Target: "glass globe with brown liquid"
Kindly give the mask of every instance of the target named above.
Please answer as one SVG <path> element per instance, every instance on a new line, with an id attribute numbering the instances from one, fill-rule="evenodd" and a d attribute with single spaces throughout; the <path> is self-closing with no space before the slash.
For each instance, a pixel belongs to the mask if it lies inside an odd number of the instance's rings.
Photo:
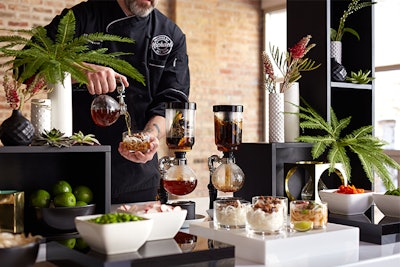
<path id="1" fill-rule="evenodd" d="M 160 168 L 164 170 L 164 165 L 168 167 L 166 171 L 163 171 L 162 184 L 166 191 L 174 195 L 185 195 L 190 193 L 197 187 L 197 177 L 193 170 L 187 165 L 186 152 L 191 151 L 195 141 L 195 117 L 196 103 L 192 102 L 171 102 L 166 104 L 166 142 L 169 149 L 174 152 L 175 157 L 169 158 L 164 157 L 160 161 Z"/>
<path id="2" fill-rule="evenodd" d="M 213 106 L 214 116 L 214 121 L 215 143 L 219 151 L 223 152 L 223 157 L 221 158 L 215 156 L 210 158 L 211 162 L 210 163 L 212 166 L 214 161 L 221 164 L 216 168 L 210 167 L 213 169 L 211 179 L 213 186 L 218 190 L 224 192 L 235 192 L 242 188 L 245 176 L 242 170 L 235 162 L 234 151 L 238 150 L 239 145 L 242 143 L 243 105 L 218 105 Z"/>

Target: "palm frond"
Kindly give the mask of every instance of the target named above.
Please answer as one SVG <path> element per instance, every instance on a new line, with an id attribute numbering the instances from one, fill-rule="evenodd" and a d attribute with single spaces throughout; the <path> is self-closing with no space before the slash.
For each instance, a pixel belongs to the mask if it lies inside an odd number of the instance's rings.
<path id="1" fill-rule="evenodd" d="M 389 168 L 400 170 L 400 165 L 386 154 L 384 153 L 383 146 L 387 143 L 372 135 L 373 127 L 370 125 L 361 127 L 342 137 L 342 131 L 351 123 L 351 116 L 339 120 L 334 112 L 333 108 L 330 108 L 331 121 L 325 121 L 302 97 L 302 101 L 305 107 L 299 106 L 299 113 L 293 113 L 298 115 L 300 119 L 300 128 L 305 129 L 320 130 L 324 131 L 325 135 L 300 135 L 296 140 L 302 142 L 312 143 L 313 145 L 311 152 L 313 159 L 317 159 L 327 151 L 327 159 L 330 164 L 329 173 L 334 172 L 336 163 L 342 163 L 349 182 L 351 177 L 351 162 L 347 153 L 353 153 L 357 155 L 360 161 L 366 176 L 373 184 L 375 172 L 379 176 L 387 190 L 391 190 L 395 188 L 390 176 Z"/>
<path id="2" fill-rule="evenodd" d="M 75 32 L 75 17 L 72 11 L 69 11 L 60 21 L 57 29 L 57 33 L 54 41 L 47 36 L 47 32 L 45 28 L 41 26 L 36 27 L 30 30 L 3 30 L 17 34 L 6 36 L 0 36 L 0 57 L 13 57 L 14 59 L 1 64 L 0 66 L 8 66 L 12 65 L 11 69 L 18 70 L 19 75 L 18 79 L 22 82 L 30 78 L 34 75 L 39 75 L 45 78 L 48 83 L 53 84 L 64 80 L 66 72 L 70 73 L 73 79 L 82 84 L 87 84 L 88 82 L 85 71 L 90 70 L 82 63 L 86 62 L 110 67 L 122 74 L 126 75 L 139 82 L 145 84 L 144 77 L 139 71 L 126 61 L 122 59 L 125 56 L 132 56 L 132 53 L 109 53 L 107 48 L 92 50 L 89 49 L 88 44 L 94 41 L 99 42 L 110 41 L 115 42 L 136 43 L 131 39 L 110 34 L 98 33 L 93 33 L 74 38 Z"/>

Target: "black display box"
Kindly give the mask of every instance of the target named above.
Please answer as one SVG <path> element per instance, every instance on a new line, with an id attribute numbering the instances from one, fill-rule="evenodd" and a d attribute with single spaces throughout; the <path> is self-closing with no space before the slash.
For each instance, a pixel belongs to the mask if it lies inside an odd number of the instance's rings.
<path id="1" fill-rule="evenodd" d="M 360 241 L 378 244 L 388 244 L 398 242 L 400 242 L 400 218 L 391 217 L 387 216 L 378 216 L 377 208 L 374 204 L 365 214 L 351 215 L 344 215 L 329 213 L 328 218 L 328 222 L 351 226 L 358 227 L 360 230 Z"/>

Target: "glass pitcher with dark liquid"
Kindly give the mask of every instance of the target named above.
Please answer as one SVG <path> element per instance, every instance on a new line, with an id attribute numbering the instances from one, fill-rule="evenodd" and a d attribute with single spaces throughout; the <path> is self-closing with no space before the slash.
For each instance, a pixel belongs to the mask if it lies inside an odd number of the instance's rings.
<path id="1" fill-rule="evenodd" d="M 105 94 L 99 95 L 92 101 L 91 106 L 91 117 L 95 124 L 102 127 L 106 127 L 111 125 L 117 121 L 120 115 L 124 115 L 127 123 L 128 129 L 130 129 L 130 119 L 129 114 L 127 111 L 127 106 L 124 100 L 125 87 L 121 80 L 120 80 L 118 85 L 116 89 L 119 95 L 117 97 L 119 101 L 117 101 L 112 97 Z"/>

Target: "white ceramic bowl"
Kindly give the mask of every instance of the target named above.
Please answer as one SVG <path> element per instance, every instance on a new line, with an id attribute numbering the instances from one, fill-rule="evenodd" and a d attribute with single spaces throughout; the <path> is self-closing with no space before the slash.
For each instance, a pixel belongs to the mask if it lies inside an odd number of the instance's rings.
<path id="1" fill-rule="evenodd" d="M 153 212 L 149 213 L 137 214 L 136 215 L 146 218 L 152 219 L 154 221 L 154 225 L 152 230 L 147 240 L 148 241 L 159 240 L 173 238 L 177 233 L 182 226 L 185 220 L 187 214 L 187 210 L 182 209 L 180 210 L 176 210 L 165 212 Z M 135 214 L 135 212 L 132 213 L 128 211 L 125 211 L 121 209 L 117 209 L 118 212 L 128 213 Z"/>
<path id="2" fill-rule="evenodd" d="M 383 193 L 375 193 L 374 192 L 373 197 L 374 202 L 377 207 L 385 216 L 394 217 L 400 218 L 400 196 L 390 195 L 386 195 Z"/>
<path id="3" fill-rule="evenodd" d="M 322 201 L 327 202 L 328 206 L 328 210 L 332 213 L 346 215 L 364 214 L 371 206 L 373 202 L 373 192 L 369 191 L 365 191 L 364 193 L 354 194 L 350 194 L 336 193 L 337 189 L 328 189 L 319 191 L 319 195 Z"/>
<path id="4" fill-rule="evenodd" d="M 91 219 L 102 216 L 104 214 L 95 214 L 97 215 L 80 216 L 76 217 L 75 220 L 76 228 L 81 236 L 87 243 L 92 250 L 108 255 L 121 253 L 134 252 L 138 250 L 146 241 L 150 235 L 154 221 L 146 218 L 143 220 L 126 222 L 105 224 L 99 224 L 94 222 L 90 222 L 89 219 Z"/>

